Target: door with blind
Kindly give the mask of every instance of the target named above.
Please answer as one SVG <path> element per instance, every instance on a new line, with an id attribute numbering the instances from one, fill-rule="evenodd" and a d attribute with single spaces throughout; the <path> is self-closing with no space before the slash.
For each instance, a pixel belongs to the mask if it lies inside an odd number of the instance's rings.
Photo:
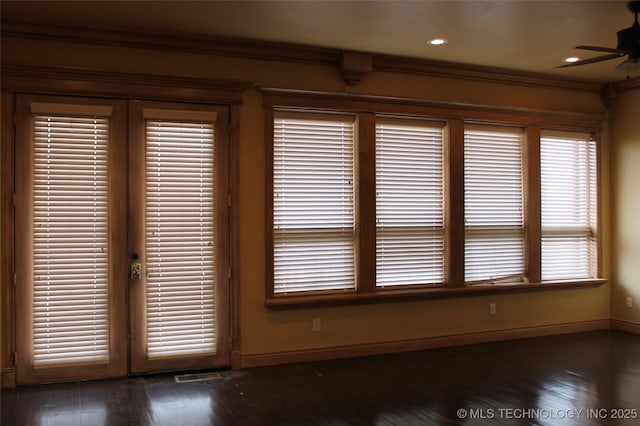
<path id="1" fill-rule="evenodd" d="M 21 384 L 123 376 L 130 372 L 205 367 L 229 364 L 229 279 L 227 109 L 223 107 L 161 104 L 64 97 L 21 96 L 17 98 L 16 155 L 16 290 L 17 318 L 16 349 L 17 381 Z"/>
<path id="2" fill-rule="evenodd" d="M 130 106 L 130 181 L 129 200 L 130 278 L 131 370 L 137 372 L 182 368 L 196 368 L 229 363 L 229 313 L 228 276 L 229 272 L 228 201 L 228 176 L 227 109 L 207 106 L 189 106 L 160 103 L 132 102 Z"/>
<path id="3" fill-rule="evenodd" d="M 17 319 L 16 352 L 17 379 L 20 384 L 94 378 L 125 375 L 127 371 L 126 312 L 125 308 L 126 292 L 127 245 L 124 235 L 126 224 L 126 201 L 120 198 L 126 191 L 126 102 L 88 99 L 22 96 L 17 98 L 16 157 L 16 290 Z"/>

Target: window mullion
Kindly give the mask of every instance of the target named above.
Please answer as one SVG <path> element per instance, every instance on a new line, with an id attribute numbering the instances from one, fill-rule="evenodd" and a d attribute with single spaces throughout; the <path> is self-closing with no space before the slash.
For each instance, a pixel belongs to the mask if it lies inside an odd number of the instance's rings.
<path id="1" fill-rule="evenodd" d="M 445 201 L 445 285 L 449 287 L 464 287 L 464 248 L 465 242 L 464 209 L 464 120 L 453 119 L 448 121 L 445 144 L 445 181 L 444 185 Z"/>
<path id="2" fill-rule="evenodd" d="M 541 206 L 540 167 L 540 142 L 541 132 L 539 126 L 528 126 L 526 130 L 525 137 L 523 167 L 524 165 L 524 187 L 525 195 L 524 199 L 525 219 L 525 265 L 530 282 L 537 283 L 541 281 Z"/>
<path id="3" fill-rule="evenodd" d="M 376 274 L 375 269 L 376 237 L 376 222 L 375 155 L 375 115 L 371 113 L 362 113 L 358 115 L 356 139 L 355 189 L 356 257 L 356 284 L 358 293 L 370 293 L 375 291 Z"/>
<path id="4" fill-rule="evenodd" d="M 590 203 L 590 223 L 593 233 L 592 237 L 594 241 L 595 247 L 593 250 L 596 258 L 592 273 L 594 277 L 600 277 L 604 276 L 603 265 L 603 259 L 601 253 L 601 239 L 602 209 L 598 208 L 603 204 L 601 201 L 602 196 L 601 185 L 602 180 L 600 179 L 601 173 L 601 132 L 592 132 L 591 138 L 595 152 L 591 157 L 593 171 L 590 177 L 591 196 Z"/>

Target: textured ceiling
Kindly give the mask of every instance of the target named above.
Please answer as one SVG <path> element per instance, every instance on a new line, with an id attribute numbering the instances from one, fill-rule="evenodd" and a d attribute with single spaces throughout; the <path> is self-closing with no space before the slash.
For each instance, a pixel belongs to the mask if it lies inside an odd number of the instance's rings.
<path id="1" fill-rule="evenodd" d="M 287 1 L 88 1 L 74 2 L 53 1 L 39 2 L 2 0 L 2 21 L 57 25 L 93 29 L 202 37 L 220 36 L 284 42 L 497 67 L 598 82 L 624 80 L 628 75 L 613 71 L 620 59 L 568 69 L 555 69 L 566 56 L 579 56 L 583 59 L 598 56 L 597 52 L 578 51 L 572 48 L 580 44 L 616 47 L 616 31 L 632 26 L 634 16 L 626 9 L 626 1 Z M 426 40 L 441 36 L 449 40 L 445 46 L 426 46 Z M 640 77 L 640 72 L 634 72 L 630 77 Z"/>

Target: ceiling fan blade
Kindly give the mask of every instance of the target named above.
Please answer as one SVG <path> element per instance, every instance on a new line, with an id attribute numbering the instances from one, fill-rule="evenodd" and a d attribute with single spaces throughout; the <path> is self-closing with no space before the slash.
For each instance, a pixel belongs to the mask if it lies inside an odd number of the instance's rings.
<path id="1" fill-rule="evenodd" d="M 582 46 L 577 46 L 574 48 L 578 49 L 594 51 L 610 53 L 625 53 L 621 51 L 620 50 L 611 48 L 595 46 L 581 45 Z"/>
<path id="2" fill-rule="evenodd" d="M 612 53 L 614 54 L 605 55 L 597 57 L 586 59 L 556 67 L 557 68 L 564 68 L 577 66 L 595 63 L 599 62 L 618 58 L 624 55 L 620 53 Z"/>

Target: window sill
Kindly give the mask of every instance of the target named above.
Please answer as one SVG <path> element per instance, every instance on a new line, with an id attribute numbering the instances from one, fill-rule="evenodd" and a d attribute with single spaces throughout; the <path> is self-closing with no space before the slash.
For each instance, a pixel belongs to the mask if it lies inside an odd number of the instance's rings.
<path id="1" fill-rule="evenodd" d="M 424 299 L 448 298 L 476 296 L 482 295 L 508 293 L 543 291 L 578 288 L 596 288 L 609 282 L 606 278 L 563 281 L 547 281 L 540 283 L 494 284 L 479 284 L 462 287 L 446 287 L 442 286 L 416 287 L 397 289 L 384 289 L 371 293 L 358 293 L 353 291 L 337 292 L 328 292 L 308 294 L 290 294 L 271 297 L 265 300 L 265 305 L 272 310 L 322 306 L 378 303 Z"/>

